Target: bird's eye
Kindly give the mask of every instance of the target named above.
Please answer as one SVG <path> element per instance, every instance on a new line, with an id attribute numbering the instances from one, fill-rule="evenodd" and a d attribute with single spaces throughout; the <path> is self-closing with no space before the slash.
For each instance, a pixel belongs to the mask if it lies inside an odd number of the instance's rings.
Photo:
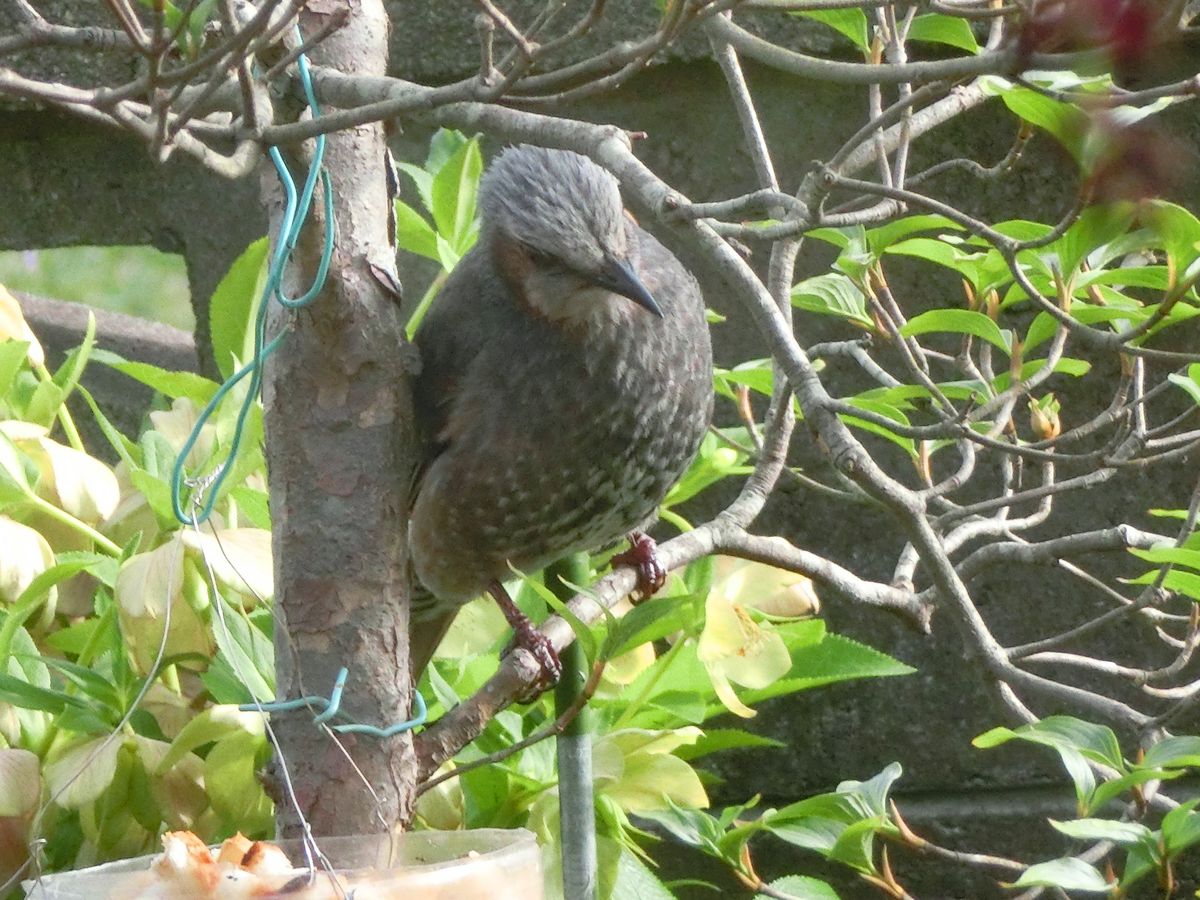
<path id="1" fill-rule="evenodd" d="M 528 244 L 523 244 L 523 250 L 531 262 L 538 267 L 546 268 L 558 265 L 558 262 L 554 256 Z"/>

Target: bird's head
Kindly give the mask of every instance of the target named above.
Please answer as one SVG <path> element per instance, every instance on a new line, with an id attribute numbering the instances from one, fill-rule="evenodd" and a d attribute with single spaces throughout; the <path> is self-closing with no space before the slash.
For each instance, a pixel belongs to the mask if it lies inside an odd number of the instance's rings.
<path id="1" fill-rule="evenodd" d="M 553 319 L 574 319 L 588 315 L 598 301 L 611 300 L 613 294 L 624 296 L 659 318 L 664 314 L 635 271 L 636 257 L 632 224 L 624 211 L 615 178 L 586 157 L 572 152 L 522 145 L 503 151 L 488 168 L 481 185 L 480 198 L 484 240 L 490 241 L 497 267 L 512 289 L 539 313 Z"/>

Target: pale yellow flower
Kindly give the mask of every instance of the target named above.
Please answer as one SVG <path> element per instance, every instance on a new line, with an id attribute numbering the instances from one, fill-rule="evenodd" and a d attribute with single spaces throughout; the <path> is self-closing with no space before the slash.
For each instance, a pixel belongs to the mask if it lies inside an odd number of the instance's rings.
<path id="1" fill-rule="evenodd" d="M 36 336 L 27 324 L 18 301 L 7 289 L 0 285 L 0 341 L 9 340 L 29 341 L 29 345 L 26 355 L 30 363 L 36 366 L 44 365 L 45 358 L 43 349 Z"/>

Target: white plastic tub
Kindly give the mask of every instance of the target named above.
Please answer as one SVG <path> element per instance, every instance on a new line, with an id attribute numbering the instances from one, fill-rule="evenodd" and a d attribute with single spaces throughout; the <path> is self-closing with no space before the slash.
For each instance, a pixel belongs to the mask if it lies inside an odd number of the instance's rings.
<path id="1" fill-rule="evenodd" d="M 387 835 L 324 838 L 316 842 L 337 872 L 335 877 L 319 871 L 312 884 L 303 884 L 303 867 L 290 874 L 271 876 L 256 882 L 266 892 L 250 893 L 245 885 L 230 880 L 205 890 L 183 891 L 177 883 L 156 883 L 149 872 L 156 855 L 114 862 L 82 870 L 51 875 L 23 883 L 31 900 L 187 900 L 279 897 L 288 900 L 319 900 L 352 896 L 354 900 L 538 900 L 544 897 L 539 849 L 532 834 L 524 830 L 481 829 L 465 831 L 423 831 L 404 834 L 393 839 Z M 279 845 L 293 863 L 303 866 L 304 855 L 299 841 L 281 841 Z"/>

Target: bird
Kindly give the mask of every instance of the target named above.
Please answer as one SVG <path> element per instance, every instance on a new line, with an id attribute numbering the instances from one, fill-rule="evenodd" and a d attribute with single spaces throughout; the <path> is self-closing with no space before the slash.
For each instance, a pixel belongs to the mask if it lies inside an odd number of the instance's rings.
<path id="1" fill-rule="evenodd" d="M 515 570 L 531 573 L 571 553 L 607 548 L 627 535 L 632 548 L 613 562 L 635 564 L 643 593 L 653 593 L 666 577 L 646 532 L 666 494 L 690 465 L 712 418 L 712 347 L 700 287 L 680 262 L 625 210 L 615 176 L 580 153 L 519 144 L 502 151 L 487 168 L 479 185 L 479 240 L 452 271 L 414 336 L 422 365 L 414 386 L 415 415 L 422 448 L 409 524 L 408 552 L 416 580 L 412 598 L 410 655 L 414 679 L 423 670 L 461 605 L 489 592 L 515 632 L 514 643 L 531 651 L 541 666 L 544 686 L 555 683 L 561 671 L 555 650 L 520 612 L 502 584 Z"/>

